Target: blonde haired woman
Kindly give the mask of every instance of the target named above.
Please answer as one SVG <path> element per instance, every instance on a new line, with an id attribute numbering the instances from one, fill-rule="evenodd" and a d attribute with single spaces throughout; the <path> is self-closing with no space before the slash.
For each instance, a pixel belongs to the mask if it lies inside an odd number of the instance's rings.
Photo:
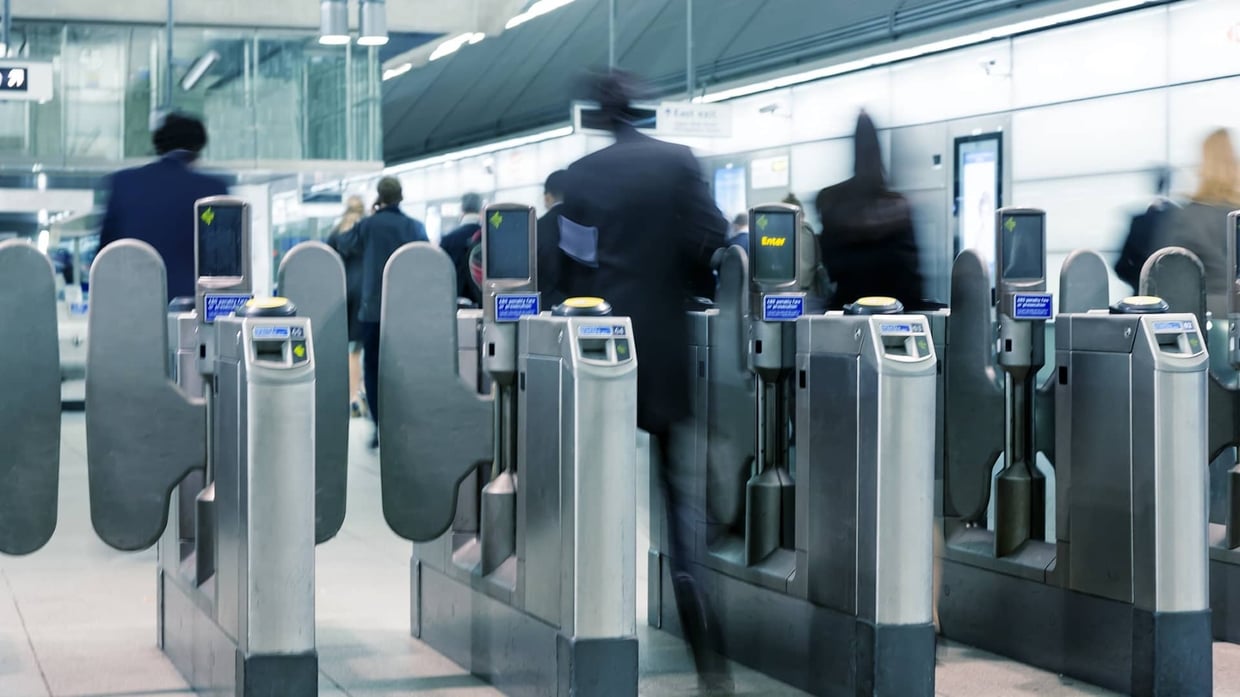
<path id="1" fill-rule="evenodd" d="M 1227 294 L 1231 281 L 1231 274 L 1227 267 L 1226 219 L 1229 212 L 1240 208 L 1240 170 L 1235 149 L 1228 130 L 1221 128 L 1212 132 L 1203 142 L 1199 184 L 1190 202 L 1167 216 L 1160 238 L 1160 247 L 1177 246 L 1187 248 L 1199 257 L 1205 269 L 1205 287 L 1207 295 L 1207 308 L 1216 318 L 1227 314 Z"/>
<path id="2" fill-rule="evenodd" d="M 340 254 L 344 263 L 346 272 L 349 352 L 349 391 L 352 412 L 356 416 L 361 416 L 365 401 L 360 394 L 362 377 L 361 350 L 362 334 L 358 318 L 363 270 L 362 250 L 360 245 L 347 243 L 344 236 L 355 228 L 365 216 L 364 201 L 358 196 L 351 196 L 347 199 L 345 212 L 325 242 Z"/>

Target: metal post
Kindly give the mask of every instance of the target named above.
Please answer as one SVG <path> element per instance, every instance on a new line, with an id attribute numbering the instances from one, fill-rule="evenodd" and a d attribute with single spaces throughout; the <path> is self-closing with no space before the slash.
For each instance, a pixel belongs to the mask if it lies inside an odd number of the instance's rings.
<path id="1" fill-rule="evenodd" d="M 609 59 L 608 64 L 610 69 L 616 68 L 616 25 L 617 15 L 616 0 L 609 0 L 608 32 Z M 6 4 L 9 0 L 5 0 Z"/>
<path id="2" fill-rule="evenodd" d="M 3 15 L 0 26 L 0 39 L 2 39 L 4 49 L 2 54 L 0 54 L 0 58 L 7 57 L 10 51 L 11 23 L 11 0 L 3 0 Z"/>
<path id="3" fill-rule="evenodd" d="M 167 0 L 166 36 L 165 57 L 164 92 L 163 107 L 169 112 L 173 107 L 174 72 L 173 67 L 174 54 L 173 50 L 175 17 L 174 12 L 174 0 Z"/>
<path id="4" fill-rule="evenodd" d="M 686 74 L 687 98 L 691 101 L 694 95 L 696 79 L 694 57 L 693 28 L 693 0 L 686 0 L 686 37 L 687 41 L 686 52 Z"/>

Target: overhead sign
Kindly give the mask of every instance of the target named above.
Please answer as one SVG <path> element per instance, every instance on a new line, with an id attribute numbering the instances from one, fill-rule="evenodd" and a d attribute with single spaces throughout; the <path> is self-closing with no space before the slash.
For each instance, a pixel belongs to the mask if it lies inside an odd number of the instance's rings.
<path id="1" fill-rule="evenodd" d="M 45 102 L 52 100 L 54 79 L 51 63 L 0 61 L 0 101 L 30 101 Z"/>
<path id="2" fill-rule="evenodd" d="M 656 131 L 662 135 L 701 137 L 730 137 L 732 132 L 732 115 L 731 106 L 724 104 L 699 104 L 679 102 L 662 102 L 658 108 L 656 120 Z"/>

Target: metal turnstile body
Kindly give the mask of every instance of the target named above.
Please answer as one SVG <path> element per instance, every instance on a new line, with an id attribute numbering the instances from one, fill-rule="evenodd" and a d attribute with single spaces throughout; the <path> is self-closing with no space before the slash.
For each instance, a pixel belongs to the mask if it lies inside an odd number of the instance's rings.
<path id="1" fill-rule="evenodd" d="M 1057 415 L 1059 511 L 1057 576 L 1073 598 L 1090 597 L 1092 604 L 1081 603 L 1079 619 L 1102 619 L 1118 603 L 1125 607 L 1126 620 L 1110 625 L 1111 637 L 1097 636 L 1098 641 L 1129 648 L 1132 676 L 1127 692 L 1144 695 L 1209 695 L 1213 690 L 1207 560 L 1206 386 L 1208 357 L 1197 319 L 1189 314 L 1120 315 L 1091 313 L 1062 315 L 1056 319 L 1059 378 Z"/>
<path id="2" fill-rule="evenodd" d="M 1142 271 L 1142 292 L 1163 295 L 1174 312 L 1193 313 L 1206 328 L 1206 341 L 1210 357 L 1208 438 L 1210 498 L 1209 553 L 1209 587 L 1214 639 L 1240 644 L 1240 467 L 1237 463 L 1236 450 L 1240 440 L 1240 277 L 1240 210 L 1229 215 L 1225 232 L 1230 270 L 1235 275 L 1228 294 L 1228 317 L 1208 316 L 1206 309 L 1204 267 L 1195 254 L 1183 248 L 1170 248 L 1159 251 L 1148 260 Z"/>
<path id="3" fill-rule="evenodd" d="M 753 347 L 748 260 L 742 249 L 728 248 L 721 259 L 716 307 L 689 312 L 691 344 L 690 365 L 696 417 L 688 436 L 678 443 L 707 512 L 693 531 L 697 553 L 690 562 L 701 566 L 728 657 L 815 694 L 934 694 L 934 635 L 930 614 L 935 445 L 936 354 L 928 320 L 920 316 L 877 316 L 815 315 L 767 328 L 763 340 L 778 330 L 780 351 L 787 349 L 795 404 L 795 439 L 791 447 L 794 502 L 776 522 L 783 545 L 746 564 L 746 532 L 756 531 L 751 480 L 758 445 L 754 425 L 760 407 L 750 351 Z M 672 589 L 670 544 L 665 531 L 657 477 L 651 481 L 648 623 L 676 633 L 681 633 Z"/>
<path id="4" fill-rule="evenodd" d="M 997 221 L 1005 272 L 1011 269 L 1015 284 L 1000 277 L 999 333 L 993 332 L 990 282 L 976 253 L 962 252 L 954 269 L 949 353 L 947 357 L 944 467 L 942 584 L 938 612 L 944 636 L 1119 692 L 1141 695 L 1209 695 L 1210 651 L 1202 648 L 1200 605 L 1190 599 L 1156 606 L 1155 595 L 1185 593 L 1186 582 L 1177 574 L 1193 575 L 1193 511 L 1204 516 L 1192 461 L 1200 450 L 1191 444 L 1172 456 L 1158 449 L 1169 443 L 1195 442 L 1200 424 L 1170 414 L 1192 415 L 1203 394 L 1193 394 L 1193 372 L 1204 369 L 1206 355 L 1194 353 L 1201 342 L 1194 322 L 1182 330 L 1183 356 L 1161 348 L 1159 322 L 1181 323 L 1182 318 L 1150 314 L 1162 301 L 1134 298 L 1116 305 L 1115 313 L 1085 311 L 1105 302 L 1104 265 L 1090 252 L 1071 255 L 1061 276 L 1061 311 L 1054 328 L 1056 355 L 1050 386 L 1030 386 L 1035 367 L 1041 365 L 1039 329 L 1020 322 L 1040 322 L 1051 306 L 1043 294 L 1045 234 L 1038 211 L 1002 210 Z M 1180 517 L 1182 551 L 1168 554 L 1169 517 Z M 1053 463 L 1054 485 L 1032 467 L 1034 454 L 1043 454 Z M 1019 468 L 1006 464 L 995 477 L 992 472 L 997 455 L 1015 450 Z M 993 493 L 997 500 L 987 529 L 987 505 Z M 1191 481 L 1165 477 L 1174 467 Z"/>
<path id="5" fill-rule="evenodd" d="M 230 229 L 199 229 L 199 259 L 207 259 L 216 279 L 201 279 L 194 309 L 180 302 L 167 309 L 163 263 L 145 243 L 125 239 L 103 249 L 92 266 L 87 427 L 92 522 L 101 539 L 117 549 L 140 550 L 158 543 L 159 644 L 195 690 L 241 695 L 317 695 L 318 672 L 314 638 L 314 544 L 335 534 L 343 518 L 347 414 L 344 366 L 345 305 L 343 264 L 333 251 L 316 242 L 294 248 L 280 268 L 281 285 L 306 304 L 305 316 L 292 316 L 293 305 L 282 299 L 242 304 L 248 265 L 228 256 L 247 253 L 243 206 L 225 198 L 199 203 L 202 224 Z M 318 378 L 319 355 L 325 353 L 329 373 Z"/>
<path id="6" fill-rule="evenodd" d="M 381 342 L 381 352 L 380 456 L 385 518 L 396 533 L 413 542 L 411 601 L 413 634 L 509 695 L 635 697 L 637 684 L 637 648 L 635 632 L 636 360 L 628 318 L 539 314 L 533 282 L 533 224 L 527 207 L 499 206 L 485 212 L 484 250 L 494 243 L 508 255 L 493 265 L 484 251 L 486 305 L 481 311 L 457 310 L 452 265 L 446 254 L 432 245 L 415 243 L 399 249 L 386 266 L 384 293 L 393 296 L 417 295 L 423 301 L 412 307 L 385 306 Z M 489 399 L 479 394 L 478 384 L 488 385 Z"/>

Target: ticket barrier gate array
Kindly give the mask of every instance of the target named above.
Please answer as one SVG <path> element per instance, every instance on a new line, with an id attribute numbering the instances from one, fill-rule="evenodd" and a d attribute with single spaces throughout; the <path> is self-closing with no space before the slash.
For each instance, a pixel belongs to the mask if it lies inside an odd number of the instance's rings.
<path id="1" fill-rule="evenodd" d="M 780 205 L 754 208 L 750 254 L 731 246 L 721 256 L 716 306 L 689 313 L 694 344 L 690 356 L 696 414 L 691 436 L 679 444 L 707 513 L 694 527 L 695 557 L 721 633 L 723 652 L 730 658 L 814 694 L 934 695 L 934 632 L 931 622 L 934 421 L 936 356 L 925 317 L 881 313 L 899 309 L 858 303 L 849 314 L 804 315 L 796 272 L 799 208 Z M 656 484 L 651 489 L 649 624 L 680 634 L 671 576 L 670 546 Z"/>
<path id="2" fill-rule="evenodd" d="M 384 304 L 381 340 L 379 414 L 382 493 L 385 518 L 395 533 L 414 542 L 411 564 L 412 634 L 509 695 L 635 696 L 637 684 L 635 597 L 636 362 L 629 319 L 602 314 L 603 301 L 569 304 L 538 314 L 533 210 L 525 206 L 489 206 L 483 213 L 484 306 L 481 319 L 472 310 L 457 311 L 453 265 L 433 244 L 417 243 L 403 247 L 389 260 L 384 279 L 384 297 L 418 297 L 415 305 Z M 484 379 L 475 380 L 476 359 L 465 345 L 479 335 Z"/>
<path id="3" fill-rule="evenodd" d="M 1055 326 L 1056 361 L 1051 390 L 1038 390 L 1035 377 L 1044 360 L 1041 324 L 1052 314 L 1045 283 L 1045 215 L 1037 210 L 1003 209 L 996 216 L 998 333 L 991 333 L 991 289 L 984 265 L 973 251 L 963 252 L 954 269 L 946 372 L 942 523 L 946 540 L 939 611 L 944 636 L 1121 692 L 1138 695 L 1208 695 L 1211 691 L 1211 652 L 1205 568 L 1205 372 L 1208 359 L 1196 317 L 1166 313 L 1166 304 L 1156 298 L 1133 298 L 1102 310 L 1085 311 L 1105 303 L 1105 269 L 1091 253 L 1071 257 L 1060 280 L 1065 299 Z M 993 531 L 985 528 L 992 464 L 1002 452 L 1004 466 L 995 479 Z M 1053 394 L 1053 429 L 1042 427 L 1034 412 L 1047 410 L 1038 395 Z M 1034 464 L 1039 450 L 1054 462 L 1053 490 Z M 1054 535 L 1049 541 L 1046 498 L 1054 497 Z"/>
<path id="4" fill-rule="evenodd" d="M 328 371 L 316 379 L 320 362 L 333 365 L 332 351 L 345 359 L 344 273 L 338 256 L 315 242 L 289 253 L 280 269 L 280 286 L 306 304 L 300 307 L 286 299 L 250 299 L 248 207 L 236 199 L 218 197 L 197 203 L 198 295 L 192 302 L 167 303 L 164 266 L 154 249 L 139 241 L 123 240 L 106 247 L 93 263 L 87 386 L 87 431 L 91 518 L 103 541 L 122 551 L 158 547 L 159 645 L 195 690 L 240 695 L 317 695 L 318 667 L 314 628 L 314 544 L 336 534 L 344 517 L 347 386 Z"/>
<path id="5" fill-rule="evenodd" d="M 0 478 L 0 554 L 22 555 L 34 552 L 47 543 L 55 530 L 57 519 L 60 430 L 60 369 L 54 272 L 49 258 L 26 241 L 0 240 L 0 387 Z"/>

